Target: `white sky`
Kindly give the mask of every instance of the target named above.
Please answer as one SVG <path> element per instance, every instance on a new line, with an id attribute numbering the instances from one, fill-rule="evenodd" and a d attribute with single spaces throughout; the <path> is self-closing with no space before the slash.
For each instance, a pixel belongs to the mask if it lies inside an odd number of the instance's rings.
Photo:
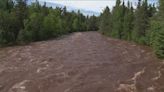
<path id="1" fill-rule="evenodd" d="M 89 10 L 93 11 L 100 12 L 107 6 L 109 6 L 111 9 L 115 4 L 116 0 L 38 0 L 40 1 L 51 2 L 61 4 L 66 6 L 70 6 L 75 7 L 81 9 Z M 135 3 L 136 2 L 139 0 L 128 0 L 130 1 L 133 2 L 134 5 Z M 148 0 L 151 2 L 155 2 L 157 0 Z M 126 2 L 129 1 L 127 0 L 123 0 Z"/>

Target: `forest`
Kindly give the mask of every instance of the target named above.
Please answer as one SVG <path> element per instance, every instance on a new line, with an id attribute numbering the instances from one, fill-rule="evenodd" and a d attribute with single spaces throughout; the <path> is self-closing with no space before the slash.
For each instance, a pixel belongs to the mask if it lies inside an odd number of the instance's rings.
<path id="1" fill-rule="evenodd" d="M 135 42 L 139 44 L 150 46 L 151 46 L 156 54 L 159 58 L 164 58 L 164 2 L 163 0 L 159 0 L 159 6 L 154 4 L 148 4 L 148 1 L 146 0 L 138 0 L 138 3 L 136 8 L 133 7 L 130 1 L 126 5 L 125 2 L 121 2 L 121 0 L 117 0 L 116 3 L 116 5 L 111 12 L 107 6 L 106 8 L 100 17 L 101 17 L 100 28 L 101 33 L 102 33 L 108 36 L 116 38 L 130 41 Z"/>
<path id="2" fill-rule="evenodd" d="M 57 7 L 54 9 L 51 7 L 47 7 L 46 4 L 42 5 L 39 4 L 39 1 L 36 0 L 36 2 L 31 4 L 32 5 L 27 5 L 27 0 L 16 0 L 16 3 L 12 0 L 0 0 L 0 45 L 4 46 L 9 45 L 27 43 L 35 41 L 39 41 L 58 37 L 62 35 L 74 32 L 81 31 L 87 31 L 96 30 L 98 29 L 97 18 L 96 16 L 84 16 L 80 11 L 76 12 L 72 11 L 73 12 L 68 12 L 65 6 L 64 8 Z"/>
<path id="3" fill-rule="evenodd" d="M 98 31 L 105 35 L 113 38 L 126 40 L 134 42 L 152 47 L 154 51 L 159 58 L 164 58 L 164 0 L 159 0 L 159 5 L 149 4 L 147 0 L 139 0 L 136 9 L 131 2 L 126 3 L 120 0 L 116 0 L 116 5 L 110 11 L 109 7 L 106 7 L 100 16 L 87 16 L 83 15 L 80 11 L 76 12 L 72 11 L 73 12 L 68 12 L 66 7 L 62 8 L 58 7 L 54 8 L 46 6 L 46 2 L 44 5 L 40 5 L 38 1 L 29 5 L 27 4 L 27 0 L 0 0 L 0 46 L 6 46 L 18 44 L 23 44 L 32 42 L 37 41 L 47 40 L 48 39 L 60 37 L 60 36 L 74 32 L 93 31 Z"/>

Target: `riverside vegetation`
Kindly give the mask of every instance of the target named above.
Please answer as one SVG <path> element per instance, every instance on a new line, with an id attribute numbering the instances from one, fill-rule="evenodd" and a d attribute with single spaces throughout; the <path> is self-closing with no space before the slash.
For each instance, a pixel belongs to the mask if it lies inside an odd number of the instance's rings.
<path id="1" fill-rule="evenodd" d="M 147 45 L 152 47 L 159 58 L 164 58 L 164 2 L 163 0 L 159 0 L 159 4 L 158 9 L 156 5 L 157 4 L 148 4 L 148 1 L 146 0 L 138 0 L 138 3 L 136 8 L 134 8 L 130 1 L 126 4 L 120 0 L 116 0 L 116 4 L 112 11 L 107 7 L 106 8 L 101 15 L 100 29 L 101 33 L 102 33 L 111 37 L 122 39 L 135 42 L 141 44 Z"/>
<path id="2" fill-rule="evenodd" d="M 62 35 L 74 32 L 83 31 L 92 31 L 92 30 L 96 31 L 98 30 L 105 35 L 116 38 L 135 42 L 141 44 L 147 45 L 152 47 L 159 58 L 164 58 L 164 0 L 159 0 L 159 5 L 158 9 L 156 4 L 148 4 L 148 0 L 138 0 L 138 4 L 135 9 L 131 3 L 132 2 L 125 3 L 120 0 L 116 0 L 116 4 L 111 11 L 107 6 L 103 12 L 100 16 L 84 16 L 80 11 L 76 12 L 72 11 L 71 13 L 67 11 L 66 7 L 62 8 L 58 7 L 54 8 L 46 6 L 46 2 L 44 5 L 40 5 L 38 1 L 27 6 L 27 0 L 0 0 L 0 45 L 3 46 L 17 44 L 27 43 L 31 42 L 44 40 L 58 37 Z"/>
<path id="3" fill-rule="evenodd" d="M 96 21 L 98 17 L 95 16 L 84 16 L 80 11 L 76 12 L 72 11 L 73 12 L 68 12 L 65 6 L 64 8 L 57 7 L 54 9 L 51 7 L 47 7 L 45 2 L 44 6 L 38 3 L 40 2 L 36 0 L 36 2 L 29 5 L 27 5 L 28 0 L 16 0 L 16 2 L 13 1 L 15 0 L 0 0 L 0 44 L 3 45 L 10 45 L 18 43 L 26 43 L 36 41 L 44 40 L 58 37 L 64 34 L 80 31 L 98 30 Z"/>

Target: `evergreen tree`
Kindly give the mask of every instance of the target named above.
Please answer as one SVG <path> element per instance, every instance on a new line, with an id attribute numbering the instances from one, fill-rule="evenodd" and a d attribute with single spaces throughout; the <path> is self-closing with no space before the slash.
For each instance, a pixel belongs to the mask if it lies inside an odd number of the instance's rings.
<path id="1" fill-rule="evenodd" d="M 86 31 L 87 27 L 86 26 L 86 19 L 84 15 L 80 13 L 80 12 L 79 10 L 76 16 L 73 21 L 73 30 L 76 31 Z"/>
<path id="2" fill-rule="evenodd" d="M 15 39 L 17 39 L 18 35 L 20 30 L 24 29 L 24 21 L 28 16 L 27 4 L 26 0 L 16 0 L 16 4 L 14 14 L 15 12 L 14 16 L 15 16 L 17 20 L 17 24 L 16 22 L 17 26 L 16 29 L 14 35 L 15 33 Z"/>
<path id="3" fill-rule="evenodd" d="M 148 10 L 148 5 L 147 0 L 146 0 L 141 3 L 141 0 L 139 0 L 139 1 L 136 12 L 135 11 L 135 15 L 134 28 L 133 33 L 132 37 L 133 35 L 133 39 L 136 43 L 137 42 L 141 44 L 146 44 L 147 43 L 146 32 L 149 25 L 149 21 Z"/>
<path id="4" fill-rule="evenodd" d="M 119 0 L 116 1 L 116 6 L 114 8 L 112 12 L 112 17 L 113 21 L 112 19 L 113 25 L 112 36 L 116 38 L 117 38 L 121 39 L 122 37 L 122 33 L 123 29 L 122 31 L 123 27 L 123 22 L 125 7 L 124 5 L 121 5 L 121 1 Z"/>
<path id="5" fill-rule="evenodd" d="M 93 16 L 87 19 L 79 10 L 78 13 L 74 12 L 68 12 L 66 8 L 67 7 L 61 8 L 57 7 L 54 9 L 51 7 L 47 7 L 45 2 L 44 5 L 41 5 L 38 0 L 28 6 L 27 4 L 27 0 L 0 0 L 0 45 L 5 44 L 12 44 L 16 42 L 27 42 L 43 40 L 48 39 L 53 37 L 57 37 L 67 33 L 70 33 L 76 31 L 87 31 L 87 25 L 89 25 L 91 29 L 96 30 L 98 25 L 97 22 L 97 17 Z M 89 24 L 87 24 L 87 21 L 89 21 Z"/>
<path id="6" fill-rule="evenodd" d="M 87 23 L 88 29 L 87 27 L 88 31 L 97 31 L 98 29 L 98 21 L 97 17 L 93 15 L 94 16 L 90 16 L 87 20 L 88 20 L 88 25 Z"/>
<path id="7" fill-rule="evenodd" d="M 46 5 L 46 1 L 42 7 L 42 10 L 43 16 L 47 16 L 49 13 L 49 9 Z"/>
<path id="8" fill-rule="evenodd" d="M 75 32 L 79 30 L 80 30 L 80 23 L 78 18 L 75 18 L 73 22 L 73 29 Z"/>
<path id="9" fill-rule="evenodd" d="M 106 7 L 104 11 L 101 16 L 100 29 L 100 30 L 103 34 L 110 35 L 111 37 L 112 31 L 112 24 L 111 15 L 109 7 Z"/>
<path id="10" fill-rule="evenodd" d="M 16 23 L 16 18 L 12 16 L 11 15 L 10 13 L 6 12 L 1 12 L 0 15 L 0 43 L 1 45 L 6 44 L 11 44 L 15 42 L 15 34 L 14 34 Z"/>
<path id="11" fill-rule="evenodd" d="M 12 44 L 14 43 L 16 38 L 15 37 L 15 33 L 14 33 L 16 29 L 15 30 L 17 23 L 16 25 L 17 21 L 15 17 L 14 15 L 13 17 L 13 13 L 12 11 L 14 8 L 14 4 L 12 0 L 0 0 L 0 45 L 5 44 Z"/>
<path id="12" fill-rule="evenodd" d="M 149 4 L 148 9 L 148 15 L 149 17 L 153 17 L 156 13 L 156 9 L 155 4 L 151 5 L 153 4 Z"/>
<path id="13" fill-rule="evenodd" d="M 163 20 L 164 16 L 164 1 L 163 0 L 159 0 L 159 5 L 160 3 L 159 10 L 158 14 L 155 20 L 153 20 L 151 29 L 152 31 L 151 38 L 152 36 L 151 44 L 152 42 L 153 47 L 155 52 L 159 58 L 164 58 L 164 18 Z"/>
<path id="14" fill-rule="evenodd" d="M 134 16 L 133 12 L 133 8 L 134 7 L 130 6 L 130 4 L 129 0 L 127 5 L 129 6 L 125 8 L 124 18 L 123 27 L 122 38 L 126 40 L 131 40 L 132 39 L 131 34 L 132 36 L 133 24 Z"/>
<path id="15" fill-rule="evenodd" d="M 160 4 L 159 9 L 159 14 L 161 19 L 163 20 L 164 12 L 164 1 L 163 0 L 159 0 L 159 6 Z"/>

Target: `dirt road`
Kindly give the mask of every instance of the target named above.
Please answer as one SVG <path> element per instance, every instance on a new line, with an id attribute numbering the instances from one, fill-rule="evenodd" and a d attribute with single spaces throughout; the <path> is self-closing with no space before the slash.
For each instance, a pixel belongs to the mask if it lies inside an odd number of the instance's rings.
<path id="1" fill-rule="evenodd" d="M 152 51 L 149 47 L 141 46 L 131 43 L 110 38 L 105 37 L 100 34 L 96 32 L 85 32 L 81 33 L 75 33 L 57 40 L 44 41 L 35 43 L 25 46 L 19 46 L 11 47 L 0 49 L 0 92 L 164 92 L 164 63 L 163 63 L 155 57 Z"/>

